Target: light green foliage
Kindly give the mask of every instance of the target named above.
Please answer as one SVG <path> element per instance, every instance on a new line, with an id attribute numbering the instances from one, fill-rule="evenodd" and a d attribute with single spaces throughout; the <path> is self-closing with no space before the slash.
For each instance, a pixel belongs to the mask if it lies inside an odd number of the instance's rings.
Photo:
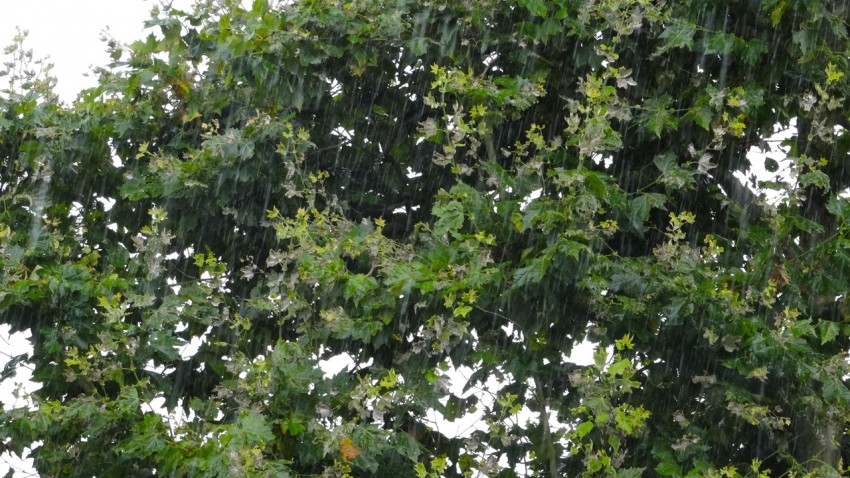
<path id="1" fill-rule="evenodd" d="M 321 0 L 269 1 L 203 0 L 186 12 L 164 7 L 149 18 L 150 36 L 128 45 L 108 44 L 113 63 L 98 69 L 99 85 L 64 105 L 51 93 L 52 79 L 15 40 L 9 87 L 0 93 L 0 322 L 32 335 L 33 354 L 12 359 L 2 378 L 28 365 L 40 387 L 29 406 L 0 413 L 0 438 L 17 455 L 28 447 L 41 476 L 321 476 L 430 477 L 490 476 L 724 477 L 837 476 L 850 456 L 848 382 L 850 247 L 848 96 L 850 85 L 846 3 L 821 0 L 708 1 L 566 0 Z M 770 172 L 789 172 L 757 185 L 780 195 L 771 205 L 737 180 L 734 172 L 749 172 L 748 152 L 793 122 L 797 130 L 762 162 Z M 430 421 L 433 412 L 451 420 L 481 413 L 478 428 L 464 437 L 447 436 Z M 597 347 L 592 365 L 577 365 L 568 357 L 586 339 Z M 472 372 L 460 397 L 448 385 L 459 366 Z M 325 360 L 348 357 L 355 365 L 331 374 Z"/>

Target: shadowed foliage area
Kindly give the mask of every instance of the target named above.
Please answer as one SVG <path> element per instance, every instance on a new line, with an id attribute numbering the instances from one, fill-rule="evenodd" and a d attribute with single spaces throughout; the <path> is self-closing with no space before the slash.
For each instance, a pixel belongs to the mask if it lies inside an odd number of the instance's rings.
<path id="1" fill-rule="evenodd" d="M 585 0 L 322 0 L 266 1 L 204 0 L 189 10 L 155 9 L 147 23 L 151 35 L 130 45 L 107 44 L 113 63 L 98 69 L 99 85 L 64 105 L 51 92 L 52 79 L 32 71 L 19 37 L 7 87 L 0 95 L 0 322 L 31 335 L 32 352 L 11 360 L 2 378 L 27 365 L 40 387 L 29 406 L 0 413 L 0 435 L 10 453 L 30 454 L 41 476 L 545 477 L 726 477 L 841 476 L 850 448 L 845 436 L 850 418 L 850 313 L 845 302 L 850 276 L 850 139 L 845 96 L 850 92 L 847 0 Z M 576 361 L 572 349 L 588 341 L 597 348 L 592 360 Z M 445 422 L 477 420 L 463 436 L 448 432 Z"/>

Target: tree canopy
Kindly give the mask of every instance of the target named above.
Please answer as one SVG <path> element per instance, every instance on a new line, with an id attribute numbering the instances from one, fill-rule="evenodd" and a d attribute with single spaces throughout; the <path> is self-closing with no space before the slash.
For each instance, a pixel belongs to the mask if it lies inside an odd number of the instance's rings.
<path id="1" fill-rule="evenodd" d="M 32 72 L 20 41 L 0 101 L 0 322 L 31 334 L 32 353 L 12 359 L 2 378 L 28 365 L 40 387 L 28 407 L 3 409 L 0 433 L 8 452 L 30 454 L 41 476 L 337 476 L 458 477 L 462 476 L 719 477 L 839 476 L 848 460 L 850 310 L 846 305 L 850 276 L 850 134 L 846 100 L 850 87 L 849 3 L 836 0 L 351 0 L 238 1 L 203 0 L 190 10 L 154 9 L 148 37 L 129 45 L 108 42 L 112 63 L 97 69 L 99 84 L 65 105 L 51 93 L 51 78 Z M 457 437 L 433 425 L 435 414 L 448 421 L 480 415 L 475 431 Z M 598 347 L 590 366 L 570 361 L 573 348 L 588 340 Z M 330 373 L 326 361 L 346 356 L 352 365 Z"/>

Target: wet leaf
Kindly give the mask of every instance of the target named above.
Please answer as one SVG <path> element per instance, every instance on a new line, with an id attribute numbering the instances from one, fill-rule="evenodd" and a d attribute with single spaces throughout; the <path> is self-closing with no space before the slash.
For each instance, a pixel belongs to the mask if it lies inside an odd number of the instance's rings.
<path id="1" fill-rule="evenodd" d="M 679 48 L 686 48 L 690 49 L 693 45 L 693 38 L 696 31 L 696 25 L 685 19 L 675 18 L 670 25 L 666 27 L 659 37 L 664 42 L 651 54 L 654 56 L 660 56 L 672 49 Z"/>
<path id="2" fill-rule="evenodd" d="M 363 451 L 355 445 L 349 437 L 345 437 L 340 440 L 338 447 L 341 455 L 345 461 L 350 461 L 354 459 L 359 456 Z"/>

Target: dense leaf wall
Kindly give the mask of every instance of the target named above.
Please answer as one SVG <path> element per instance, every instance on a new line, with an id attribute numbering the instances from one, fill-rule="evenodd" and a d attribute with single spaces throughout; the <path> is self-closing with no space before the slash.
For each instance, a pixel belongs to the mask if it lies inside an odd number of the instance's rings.
<path id="1" fill-rule="evenodd" d="M 807 0 L 649 2 L 645 0 L 311 1 L 240 3 L 206 0 L 189 11 L 165 9 L 150 18 L 151 36 L 130 45 L 108 44 L 114 63 L 99 69 L 100 83 L 68 106 L 57 103 L 46 80 L 19 79 L 0 96 L 0 321 L 32 335 L 36 391 L 33 407 L 4 411 L 0 418 L 7 449 L 20 454 L 28 446 L 42 476 L 537 476 L 776 476 L 838 473 L 847 454 L 849 315 L 844 301 L 850 279 L 848 182 L 848 2 Z M 753 148 L 769 149 L 775 128 L 794 124 L 793 137 L 760 161 L 786 173 L 748 188 L 732 174 L 750 171 Z M 480 428 L 467 437 L 446 436 L 431 423 L 431 409 L 450 420 L 483 412 Z M 591 366 L 570 362 L 571 350 L 587 339 L 599 346 Z M 449 386 L 459 367 L 472 372 L 465 389 L 487 388 L 486 393 L 456 395 Z M 344 354 L 354 363 L 332 375 L 322 361 Z M 781 198 L 771 203 L 753 192 L 772 189 Z M 170 422 L 151 402 L 185 418 Z"/>

